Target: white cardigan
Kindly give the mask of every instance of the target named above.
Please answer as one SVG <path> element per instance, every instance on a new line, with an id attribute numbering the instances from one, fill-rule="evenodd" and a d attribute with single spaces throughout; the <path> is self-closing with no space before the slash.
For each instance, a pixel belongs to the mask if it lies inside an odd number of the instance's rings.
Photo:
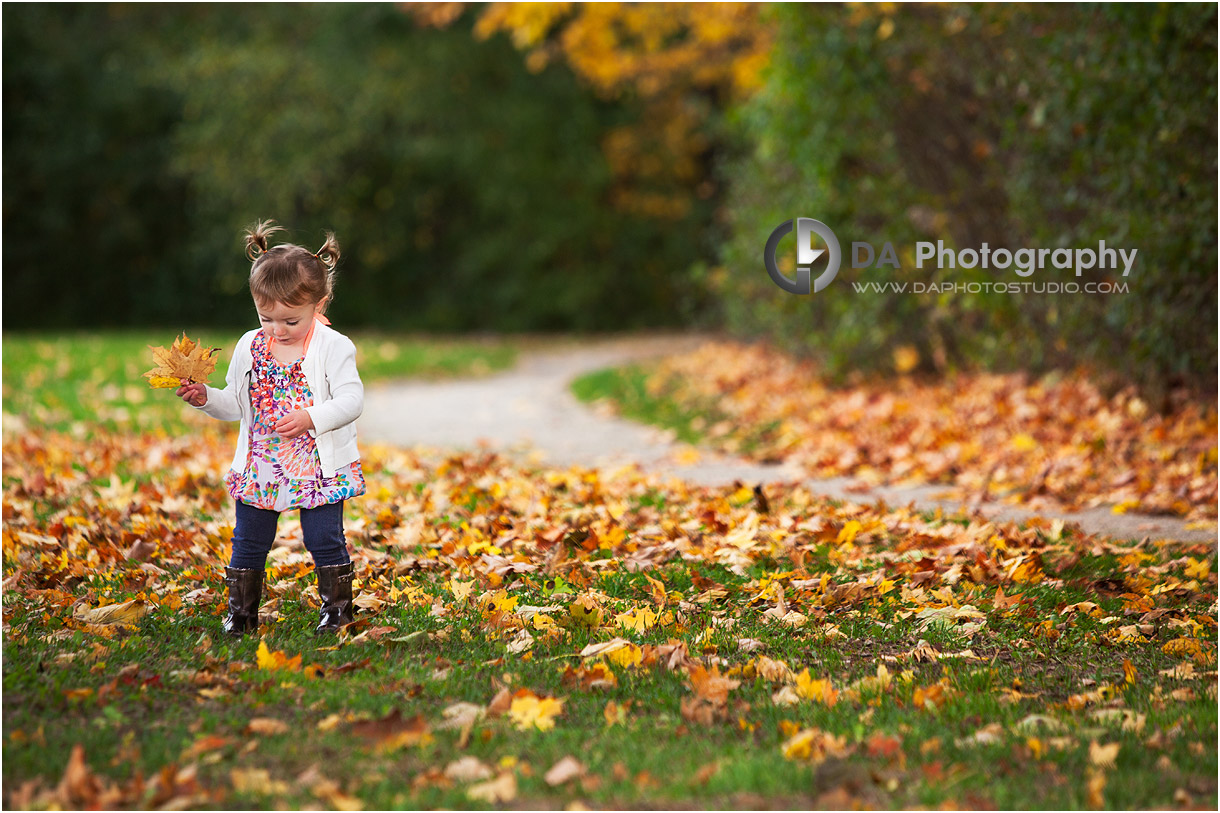
<path id="1" fill-rule="evenodd" d="M 316 441 L 323 477 L 334 477 L 339 469 L 360 459 L 356 441 L 355 420 L 360 416 L 363 406 L 363 387 L 355 362 L 356 348 L 349 338 L 318 321 L 301 365 L 314 402 L 313 406 L 306 408 L 315 426 L 309 433 Z M 207 386 L 207 402 L 199 410 L 219 420 L 241 420 L 237 448 L 231 467 L 234 471 L 243 472 L 247 461 L 250 428 L 253 417 L 250 389 L 253 362 L 251 346 L 258 329 L 248 332 L 238 341 L 226 377 L 226 385 L 223 390 Z"/>

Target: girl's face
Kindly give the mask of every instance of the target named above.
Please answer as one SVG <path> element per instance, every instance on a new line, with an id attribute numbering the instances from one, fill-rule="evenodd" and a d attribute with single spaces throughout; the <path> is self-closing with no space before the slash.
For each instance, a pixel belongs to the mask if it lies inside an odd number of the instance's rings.
<path id="1" fill-rule="evenodd" d="M 256 308 L 263 330 L 278 343 L 285 346 L 293 346 L 303 342 L 308 334 L 316 313 L 321 311 L 326 300 L 317 303 L 294 306 L 281 303 L 256 303 Z"/>

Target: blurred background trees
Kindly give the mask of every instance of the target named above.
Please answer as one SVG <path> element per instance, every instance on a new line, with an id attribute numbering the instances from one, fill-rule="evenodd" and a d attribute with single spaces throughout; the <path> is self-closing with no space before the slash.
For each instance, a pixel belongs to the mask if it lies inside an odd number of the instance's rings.
<path id="1" fill-rule="evenodd" d="M 1190 5 L 982 6 L 446 3 L 427 5 L 11 5 L 4 7 L 4 320 L 5 328 L 249 323 L 240 231 L 257 218 L 274 217 L 292 230 L 286 239 L 312 246 L 333 228 L 346 247 L 333 315 L 343 325 L 439 331 L 601 330 L 691 324 L 719 326 L 819 358 L 832 375 L 979 366 L 1041 370 L 1084 363 L 1162 390 L 1183 383 L 1214 390 L 1216 370 L 1216 8 Z M 1106 243 L 1140 249 L 1128 295 L 892 295 L 852 292 L 851 279 L 937 280 L 905 256 L 902 271 L 840 271 L 843 281 L 814 297 L 779 292 L 762 269 L 761 248 L 775 225 L 797 215 L 818 217 L 847 241 L 1065 247 Z M 940 280 L 994 279 L 988 271 L 939 271 Z"/>

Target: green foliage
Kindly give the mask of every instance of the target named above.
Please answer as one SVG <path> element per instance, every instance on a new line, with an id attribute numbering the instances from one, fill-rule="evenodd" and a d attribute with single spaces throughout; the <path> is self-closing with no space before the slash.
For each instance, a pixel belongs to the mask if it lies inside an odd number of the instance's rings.
<path id="1" fill-rule="evenodd" d="M 781 6 L 775 12 L 780 37 L 765 88 L 734 116 L 740 155 L 729 166 L 733 235 L 721 255 L 728 272 L 713 276 L 727 323 L 741 334 L 766 336 L 788 349 L 822 356 L 832 373 L 890 369 L 896 347 L 914 347 L 927 369 L 972 366 L 1047 368 L 1084 362 L 1115 370 L 1159 392 L 1185 382 L 1214 390 L 1216 370 L 1216 41 L 1214 7 L 1106 5 L 902 7 L 889 19 L 868 8 Z M 1012 271 L 915 268 L 914 242 L 944 240 L 949 247 L 1087 247 L 1101 241 L 1140 250 L 1133 273 L 1087 271 L 1079 281 L 1128 282 L 1131 293 L 1117 295 L 905 294 L 853 291 L 855 281 L 934 282 L 1021 281 Z M 837 232 L 846 260 L 832 288 L 811 298 L 780 293 L 762 271 L 761 248 L 774 226 L 797 215 L 820 218 Z M 851 241 L 893 242 L 903 269 L 848 269 Z M 1033 281 L 1077 281 L 1072 272 L 1047 268 Z"/>
<path id="2" fill-rule="evenodd" d="M 165 135 L 181 107 L 174 91 L 147 78 L 145 53 L 129 45 L 135 36 L 155 42 L 155 20 L 136 23 L 101 5 L 34 4 L 4 8 L 4 188 L 5 326 L 55 324 L 113 325 L 154 319 L 159 301 L 196 301 L 203 289 L 186 273 L 171 282 L 165 275 L 166 247 L 180 245 L 188 231 L 185 184 L 168 171 L 170 155 Z"/>
<path id="3" fill-rule="evenodd" d="M 306 6 L 30 7 L 5 9 L 5 220 L 15 239 L 5 245 L 10 279 L 25 296 L 6 297 L 5 324 L 245 323 L 251 315 L 240 232 L 257 219 L 273 217 L 292 230 L 284 239 L 315 247 L 332 228 L 345 248 L 332 315 L 342 324 L 437 330 L 592 329 L 666 323 L 674 318 L 681 272 L 694 254 L 702 211 L 674 227 L 614 211 L 606 204 L 612 179 L 599 145 L 605 132 L 635 115 L 630 104 L 596 101 L 563 66 L 531 75 L 505 37 L 477 42 L 466 23 L 443 31 L 416 28 L 410 17 L 392 5 L 324 4 Z M 35 294 L 48 274 L 65 283 L 53 302 Z"/>

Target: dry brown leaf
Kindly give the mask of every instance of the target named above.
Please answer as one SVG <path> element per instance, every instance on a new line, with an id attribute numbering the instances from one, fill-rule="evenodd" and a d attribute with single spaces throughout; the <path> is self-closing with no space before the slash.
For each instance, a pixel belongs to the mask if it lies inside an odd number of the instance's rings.
<path id="1" fill-rule="evenodd" d="M 247 724 L 245 728 L 246 733 L 259 735 L 272 736 L 286 734 L 290 730 L 288 724 L 279 719 L 271 718 L 253 718 Z"/>
<path id="2" fill-rule="evenodd" d="M 513 698 L 513 692 L 507 688 L 503 688 L 495 695 L 488 705 L 486 711 L 487 717 L 493 718 L 506 714 L 512 704 Z"/>
<path id="3" fill-rule="evenodd" d="M 563 784 L 583 775 L 585 768 L 578 760 L 569 755 L 562 758 L 548 770 L 544 777 L 547 784 L 553 787 Z"/>
<path id="4" fill-rule="evenodd" d="M 442 710 L 444 721 L 437 727 L 441 729 L 464 728 L 472 725 L 484 716 L 485 708 L 476 704 L 465 702 L 459 702 L 449 706 Z"/>
<path id="5" fill-rule="evenodd" d="M 151 557 L 156 550 L 156 542 L 145 538 L 140 538 L 135 541 L 126 552 L 126 556 L 129 560 L 136 561 L 144 561 Z"/>
<path id="6" fill-rule="evenodd" d="M 67 765 L 58 789 L 60 797 L 74 806 L 82 808 L 93 806 L 100 788 L 99 781 L 93 774 L 85 760 L 83 745 L 77 744 L 72 747 Z"/>
<path id="7" fill-rule="evenodd" d="M 464 756 L 446 765 L 443 775 L 456 782 L 469 783 L 488 779 L 494 775 L 493 770 L 474 756 Z"/>
<path id="8" fill-rule="evenodd" d="M 410 718 L 403 718 L 400 710 L 396 708 L 385 717 L 379 720 L 364 721 L 353 724 L 351 728 L 352 733 L 361 738 L 369 741 L 380 750 L 385 751 L 408 746 L 425 745 L 434 740 L 423 714 L 418 714 Z"/>
<path id="9" fill-rule="evenodd" d="M 689 682 L 692 689 L 699 698 L 706 700 L 716 705 L 723 705 L 727 703 L 728 692 L 734 688 L 740 686 L 740 682 L 723 676 L 715 664 L 710 670 L 699 664 L 689 673 Z"/>
<path id="10" fill-rule="evenodd" d="M 474 800 L 486 802 L 493 805 L 513 801 L 517 795 L 517 782 L 514 774 L 509 772 L 503 772 L 494 779 L 475 785 L 467 789 L 466 793 L 468 797 Z"/>
<path id="11" fill-rule="evenodd" d="M 79 608 L 74 613 L 74 617 L 78 620 L 88 624 L 113 625 L 134 625 L 151 611 L 147 604 L 141 599 L 134 599 L 129 601 L 107 605 L 93 609 Z"/>

